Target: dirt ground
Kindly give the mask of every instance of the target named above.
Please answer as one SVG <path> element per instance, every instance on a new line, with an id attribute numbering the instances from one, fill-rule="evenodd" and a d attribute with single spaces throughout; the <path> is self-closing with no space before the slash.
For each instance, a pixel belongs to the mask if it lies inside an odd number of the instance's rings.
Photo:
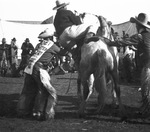
<path id="1" fill-rule="evenodd" d="M 107 104 L 104 109 L 101 115 L 95 114 L 97 106 L 97 94 L 95 90 L 92 95 L 87 105 L 87 115 L 83 118 L 79 118 L 77 114 L 78 108 L 78 100 L 76 94 L 76 90 L 77 84 L 76 86 L 77 73 L 69 73 L 65 75 L 53 75 L 52 78 L 53 85 L 56 89 L 58 94 L 58 102 L 56 106 L 56 114 L 54 119 L 47 121 L 40 122 L 29 118 L 23 119 L 17 118 L 16 113 L 16 106 L 23 84 L 23 77 L 18 78 L 4 77 L 0 77 L 0 132 L 77 132 L 81 131 L 98 132 L 150 132 L 150 120 L 142 118 L 137 114 L 139 109 L 141 97 L 138 91 L 139 86 L 135 85 L 125 85 L 121 84 L 121 97 L 124 105 L 128 114 L 128 118 L 126 122 L 122 122 L 120 119 L 119 112 L 118 108 L 114 108 L 111 104 L 111 100 L 110 91 L 108 91 Z M 70 88 L 68 93 L 66 94 L 69 84 L 70 81 Z"/>

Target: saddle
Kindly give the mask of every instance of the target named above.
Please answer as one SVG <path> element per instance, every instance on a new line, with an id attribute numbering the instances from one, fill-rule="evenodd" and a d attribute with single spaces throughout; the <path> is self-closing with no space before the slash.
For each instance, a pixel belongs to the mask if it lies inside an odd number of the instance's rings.
<path id="1" fill-rule="evenodd" d="M 93 36 L 89 38 L 86 40 L 86 43 L 93 42 L 91 41 L 96 42 L 100 40 L 101 40 L 107 44 L 108 44 L 109 46 L 112 41 L 104 37 L 97 36 Z"/>
<path id="2" fill-rule="evenodd" d="M 87 39 L 86 42 L 87 43 L 92 42 L 96 42 L 100 40 L 107 44 L 109 46 L 113 46 L 120 47 L 120 43 L 117 41 L 111 41 L 111 40 L 104 37 L 96 36 L 92 36 L 92 37 Z"/>

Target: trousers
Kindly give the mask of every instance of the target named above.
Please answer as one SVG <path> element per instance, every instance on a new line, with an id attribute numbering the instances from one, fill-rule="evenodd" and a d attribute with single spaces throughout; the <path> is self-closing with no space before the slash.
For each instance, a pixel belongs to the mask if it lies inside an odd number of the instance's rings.
<path id="1" fill-rule="evenodd" d="M 40 73 L 41 68 L 47 74 L 44 76 L 42 76 L 45 80 L 49 80 L 49 77 L 46 75 L 50 75 L 47 72 L 46 69 L 43 68 L 42 64 L 38 63 L 37 62 L 34 66 L 32 75 L 27 74 L 25 75 L 24 84 L 19 100 L 17 106 L 17 111 L 19 115 L 30 115 L 34 113 L 32 112 L 39 112 L 45 114 L 54 114 L 53 105 L 54 107 L 56 99 L 56 93 L 55 89 L 51 86 L 50 82 L 46 82 L 49 84 L 44 85 L 41 79 L 41 71 Z M 49 93 L 48 89 L 52 90 Z M 52 87 L 51 89 L 46 87 Z M 53 97 L 52 95 L 53 93 Z M 53 113 L 51 113 L 52 111 Z"/>
<path id="2" fill-rule="evenodd" d="M 85 23 L 78 25 L 73 25 L 65 29 L 61 35 L 60 34 L 59 41 L 61 46 L 65 48 L 69 46 L 69 44 L 71 44 L 71 48 L 72 47 L 76 44 L 75 41 L 82 38 L 83 37 L 89 32 L 91 32 L 95 34 L 96 34 L 98 29 L 98 25 L 94 25 L 84 24 Z"/>

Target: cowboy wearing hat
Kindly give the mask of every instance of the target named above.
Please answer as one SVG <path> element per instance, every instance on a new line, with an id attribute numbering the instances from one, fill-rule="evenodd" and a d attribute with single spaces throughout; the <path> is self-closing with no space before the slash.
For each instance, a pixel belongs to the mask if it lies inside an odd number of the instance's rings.
<path id="1" fill-rule="evenodd" d="M 69 5 L 69 3 L 63 2 L 60 0 L 56 0 L 56 6 L 52 9 L 57 11 L 54 20 L 54 26 L 56 31 L 57 37 L 58 35 L 60 45 L 64 48 L 68 50 L 68 51 L 72 53 L 72 57 L 74 58 L 76 64 L 78 65 L 78 63 L 80 59 L 80 50 L 78 50 L 81 46 L 80 42 L 78 41 L 80 40 L 84 38 L 86 38 L 83 40 L 86 40 L 91 37 L 97 33 L 97 30 L 100 25 L 93 25 L 88 23 L 88 24 L 81 23 L 80 17 L 75 14 L 70 10 L 67 9 L 67 5 Z M 77 48 L 74 48 L 75 45 L 77 45 Z M 74 52 L 75 49 L 77 49 L 77 51 Z"/>
<path id="2" fill-rule="evenodd" d="M 50 76 L 47 70 L 50 63 L 55 53 L 56 54 L 63 55 L 63 56 L 67 54 L 66 50 L 61 50 L 53 41 L 52 36 L 54 35 L 48 28 L 41 33 L 39 34 L 38 38 L 44 39 L 41 45 L 37 50 L 31 57 L 29 60 L 29 62 L 24 71 L 25 73 L 24 84 L 22 92 L 20 96 L 19 101 L 17 107 L 17 111 L 19 116 L 23 117 L 28 115 L 33 116 L 38 120 L 45 120 L 50 118 L 54 118 L 55 113 L 54 108 L 56 101 L 57 97 L 55 88 L 51 85 L 50 80 Z"/>
<path id="3" fill-rule="evenodd" d="M 61 8 L 65 7 L 70 4 L 68 3 L 70 2 L 66 3 L 61 1 L 62 0 L 57 0 L 56 2 L 56 6 L 52 9 L 55 10 L 57 10 Z"/>
<path id="4" fill-rule="evenodd" d="M 144 13 L 141 13 L 137 16 L 139 17 L 131 17 L 130 20 L 131 23 L 135 23 L 136 25 L 136 26 L 138 33 L 142 35 L 143 41 L 142 45 L 139 47 L 142 48 L 142 53 L 143 51 L 142 56 L 142 62 L 144 66 L 149 60 L 150 58 L 150 24 L 148 20 L 148 15 Z"/>
<path id="5" fill-rule="evenodd" d="M 80 39 L 86 36 L 88 38 L 96 34 L 98 27 L 94 25 L 82 24 L 80 18 L 80 17 L 75 14 L 70 10 L 67 10 L 67 5 L 69 5 L 69 3 L 62 2 L 61 0 L 56 0 L 56 5 L 53 9 L 53 10 L 57 10 L 57 12 L 55 16 L 54 23 L 54 27 L 55 25 L 56 32 L 59 38 L 60 44 L 63 47 L 68 49 L 68 50 L 72 48 L 76 43 L 75 44 L 76 39 Z"/>
<path id="6" fill-rule="evenodd" d="M 143 41 L 143 42 L 138 44 L 138 50 L 141 50 L 142 48 L 140 61 L 142 64 L 141 81 L 141 92 L 143 104 L 142 103 L 141 112 L 143 114 L 147 114 L 145 113 L 149 114 L 149 109 L 148 111 L 149 106 L 149 102 L 148 100 L 150 99 L 148 99 L 150 95 L 149 94 L 150 90 L 149 86 L 150 82 L 150 70 L 149 72 L 150 66 L 150 23 L 148 17 L 148 15 L 144 13 L 140 13 L 139 15 L 135 17 L 131 17 L 130 20 L 130 22 L 135 23 L 136 25 L 137 30 L 139 34 L 141 34 Z"/>

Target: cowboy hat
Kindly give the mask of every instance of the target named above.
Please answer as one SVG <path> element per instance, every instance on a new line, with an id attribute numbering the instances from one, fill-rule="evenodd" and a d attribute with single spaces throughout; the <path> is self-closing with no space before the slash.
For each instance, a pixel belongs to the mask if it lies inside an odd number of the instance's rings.
<path id="1" fill-rule="evenodd" d="M 111 21 L 107 21 L 107 23 L 110 27 L 112 24 L 112 22 Z"/>
<path id="2" fill-rule="evenodd" d="M 56 5 L 53 9 L 53 10 L 57 10 L 70 4 L 68 3 L 63 2 L 60 0 L 56 0 Z"/>
<path id="3" fill-rule="evenodd" d="M 130 18 L 130 22 L 133 23 L 139 24 L 144 26 L 145 27 L 150 28 L 150 25 L 148 19 L 148 15 L 144 13 L 140 13 L 138 16 L 138 17 L 133 18 L 133 17 Z"/>
<path id="4" fill-rule="evenodd" d="M 15 36 L 12 40 L 12 41 L 16 41 L 16 40 Z"/>
<path id="5" fill-rule="evenodd" d="M 39 38 L 46 38 L 54 35 L 54 34 L 53 30 L 51 30 L 47 28 L 47 29 L 40 33 L 38 37 Z"/>

